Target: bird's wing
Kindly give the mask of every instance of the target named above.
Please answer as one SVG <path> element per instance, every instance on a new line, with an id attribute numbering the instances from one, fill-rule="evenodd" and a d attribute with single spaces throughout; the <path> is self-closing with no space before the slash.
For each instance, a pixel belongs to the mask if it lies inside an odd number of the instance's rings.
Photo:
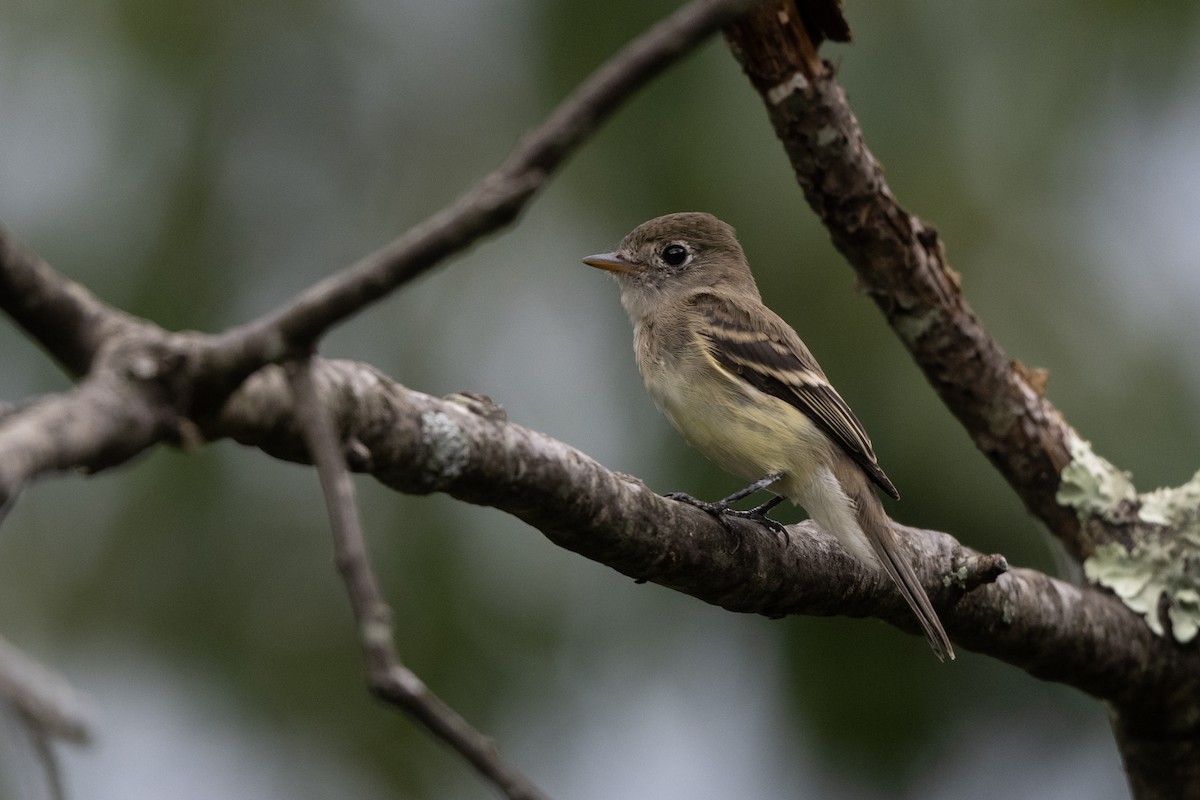
<path id="1" fill-rule="evenodd" d="M 710 323 L 702 328 L 700 343 L 720 367 L 759 390 L 787 402 L 802 412 L 859 464 L 872 481 L 893 498 L 899 499 L 899 493 L 879 465 L 866 431 L 845 402 L 835 391 L 811 353 L 789 326 L 763 306 L 764 316 L 755 316 L 713 294 L 702 293 L 692 297 L 692 304 Z"/>

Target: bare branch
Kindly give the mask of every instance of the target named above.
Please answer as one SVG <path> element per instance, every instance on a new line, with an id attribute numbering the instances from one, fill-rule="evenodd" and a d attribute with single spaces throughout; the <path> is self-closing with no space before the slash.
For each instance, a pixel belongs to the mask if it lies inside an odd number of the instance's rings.
<path id="1" fill-rule="evenodd" d="M 776 617 L 789 614 L 873 616 L 915 634 L 915 621 L 892 585 L 851 558 L 833 539 L 810 523 L 793 526 L 785 544 L 751 524 L 737 521 L 739 536 L 733 536 L 704 512 L 658 496 L 635 478 L 611 472 L 570 446 L 504 420 L 485 403 L 456 396 L 442 401 L 397 385 L 372 368 L 351 362 L 320 362 L 321 399 L 338 422 L 342 439 L 359 443 L 354 467 L 401 491 L 419 494 L 441 491 L 468 502 L 496 507 L 529 522 L 556 544 L 607 565 L 639 581 L 651 581 L 726 608 Z M 963 547 L 947 534 L 902 527 L 913 563 L 955 643 L 1015 664 L 1044 679 L 1065 683 L 1104 699 L 1121 700 L 1200 668 L 1200 655 L 1157 638 L 1115 598 L 1099 590 L 1075 587 L 1028 569 L 1001 573 L 1002 560 Z M 290 394 L 283 371 L 273 368 L 257 373 L 233 398 L 209 434 L 229 436 L 283 458 L 304 461 L 305 454 L 293 421 Z"/>
<path id="2" fill-rule="evenodd" d="M 35 727 L 45 735 L 77 743 L 87 742 L 91 737 L 91 713 L 85 701 L 66 679 L 37 662 L 5 639 L 0 636 L 0 699 L 17 709 L 25 722 Z"/>
<path id="3" fill-rule="evenodd" d="M 6 505 L 32 480 L 47 473 L 70 470 L 94 472 L 123 462 L 165 439 L 176 435 L 178 428 L 174 411 L 166 401 L 160 381 L 174 359 L 159 358 L 140 348 L 110 355 L 107 367 L 96 371 L 69 393 L 45 396 L 0 418 L 0 508 Z"/>
<path id="4" fill-rule="evenodd" d="M 28 745 L 28 749 L 18 748 L 17 763 L 19 768 L 26 764 L 31 783 L 43 787 L 44 796 L 56 800 L 61 800 L 65 795 L 60 766 L 54 748 L 54 740 L 59 739 L 75 743 L 86 743 L 91 737 L 91 712 L 82 696 L 61 676 L 40 664 L 0 636 L 0 707 L 10 712 Z"/>
<path id="5" fill-rule="evenodd" d="M 511 800 L 545 800 L 546 796 L 524 776 L 503 761 L 490 739 L 483 735 L 431 691 L 399 658 L 392 629 L 391 611 L 382 594 L 368 555 L 352 484 L 339 441 L 318 388 L 313 359 L 290 363 L 288 372 L 295 401 L 295 418 L 319 474 L 333 532 L 337 565 L 347 589 L 367 662 L 369 684 L 376 695 L 401 709 L 450 746 Z"/>
<path id="6" fill-rule="evenodd" d="M 248 372 L 266 362 L 278 360 L 280 351 L 293 348 L 302 351 L 329 329 L 482 237 L 512 222 L 568 155 L 590 137 L 629 96 L 721 27 L 752 6 L 756 0 L 695 0 L 641 34 L 594 72 L 535 129 L 525 135 L 498 169 L 486 176 L 452 204 L 382 248 L 306 290 L 278 310 L 226 335 L 223 358 L 235 357 L 244 362 L 243 371 Z"/>
<path id="7" fill-rule="evenodd" d="M 961 292 L 959 277 L 950 267 L 936 230 L 899 206 L 885 180 L 882 167 L 866 147 L 861 129 L 830 66 L 806 57 L 806 34 L 798 16 L 786 14 L 791 0 L 770 0 L 727 29 L 730 47 L 761 96 L 806 197 L 830 232 L 834 244 L 857 271 L 862 286 L 874 299 L 950 410 L 957 416 L 979 448 L 1001 472 L 1028 506 L 1081 559 L 1090 553 L 1100 532 L 1084 530 L 1073 510 L 1062 507 L 1055 499 L 1061 470 L 1070 462 L 1067 422 L 1043 395 L 1044 382 L 1011 358 L 987 332 Z"/>
<path id="8" fill-rule="evenodd" d="M 141 323 L 137 319 L 104 303 L 85 288 L 61 276 L 39 257 L 20 244 L 10 232 L 0 225 L 0 308 L 15 320 L 72 375 L 78 377 L 87 372 L 106 340 Z"/>
<path id="9" fill-rule="evenodd" d="M 828 63 L 815 59 L 792 0 L 770 0 L 725 31 L 731 48 L 761 96 L 808 201 L 829 230 L 834 244 L 856 269 L 862 287 L 871 294 L 940 397 L 1029 508 L 1081 562 L 1107 541 L 1127 547 L 1128 537 L 1144 531 L 1131 485 L 1127 497 L 1081 513 L 1058 502 L 1066 474 L 1081 440 L 1044 395 L 1046 374 L 1011 359 L 985 329 L 962 293 L 958 274 L 949 266 L 938 232 L 897 204 Z M 1195 700 L 1200 689 L 1196 664 L 1200 651 L 1152 635 L 1129 614 L 1120 615 L 1115 598 L 1054 583 L 1040 594 L 1046 612 L 1024 641 L 1001 642 L 1005 634 L 982 616 L 968 634 L 998 637 L 993 645 L 1006 648 L 1003 657 L 1041 677 L 1062 681 L 1064 664 L 1090 674 L 1086 679 L 1065 681 L 1113 702 L 1113 726 L 1135 796 L 1139 798 L 1178 797 L 1200 784 L 1200 739 Z M 1009 573 L 992 586 L 968 596 L 969 602 L 989 602 L 993 614 L 1032 589 L 1011 587 L 1019 574 Z M 1120 472 L 1093 456 L 1089 462 L 1106 475 Z M 992 596 L 1007 585 L 1014 591 Z M 1063 626 L 1052 632 L 1039 625 Z M 1043 650 L 1044 639 L 1056 643 Z"/>
<path id="10" fill-rule="evenodd" d="M 95 376 L 86 401 L 74 399 L 78 393 L 45 400 L 38 407 L 4 413 L 0 430 L 0 454 L 17 453 L 17 459 L 0 461 L 0 510 L 29 479 L 50 470 L 78 467 L 95 470 L 123 461 L 169 436 L 186 438 L 186 417 L 204 417 L 256 368 L 304 352 L 326 330 L 437 263 L 512 220 L 568 155 L 585 141 L 630 95 L 721 26 L 752 5 L 753 0 L 696 0 L 652 27 L 600 67 L 537 128 L 525 136 L 503 164 L 455 202 L 382 249 L 312 287 L 275 312 L 259 320 L 218 335 L 171 334 L 153 324 L 107 306 L 82 287 L 62 277 L 0 227 L 0 306 L 76 377 L 88 372 L 106 348 L 144 351 L 124 364 L 151 371 L 161 390 L 159 409 L 142 402 L 113 404 L 129 374 Z M 113 413 L 93 416 L 81 412 L 91 402 Z M 61 430 L 57 424 L 65 417 L 75 424 Z M 163 411 L 175 419 L 163 428 Z"/>
<path id="11" fill-rule="evenodd" d="M 23 714 L 19 714 L 28 739 L 31 751 L 31 758 L 36 761 L 42 776 L 45 796 L 49 800 L 65 800 L 66 792 L 58 760 L 50 737 L 44 731 L 39 729 Z"/>

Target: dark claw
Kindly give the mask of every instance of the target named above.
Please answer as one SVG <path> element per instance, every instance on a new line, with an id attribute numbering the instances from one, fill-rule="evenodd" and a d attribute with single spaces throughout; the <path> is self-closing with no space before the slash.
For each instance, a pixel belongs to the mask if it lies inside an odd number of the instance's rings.
<path id="1" fill-rule="evenodd" d="M 774 532 L 778 534 L 786 540 L 788 533 L 786 527 L 781 523 L 769 517 L 761 511 L 760 507 L 743 511 L 742 510 L 726 509 L 723 513 L 726 515 L 734 516 L 761 524 Z"/>

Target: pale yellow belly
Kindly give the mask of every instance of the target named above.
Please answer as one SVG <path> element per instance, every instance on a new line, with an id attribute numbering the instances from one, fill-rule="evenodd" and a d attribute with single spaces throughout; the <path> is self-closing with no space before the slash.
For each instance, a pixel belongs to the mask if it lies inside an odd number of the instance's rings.
<path id="1" fill-rule="evenodd" d="M 829 440 L 802 412 L 781 400 L 723 376 L 708 379 L 665 382 L 645 375 L 647 389 L 659 407 L 690 444 L 725 470 L 747 481 L 754 481 L 776 472 L 783 472 L 787 477 L 773 488 L 779 493 L 796 499 L 798 489 L 808 483 L 817 469 L 829 460 Z"/>

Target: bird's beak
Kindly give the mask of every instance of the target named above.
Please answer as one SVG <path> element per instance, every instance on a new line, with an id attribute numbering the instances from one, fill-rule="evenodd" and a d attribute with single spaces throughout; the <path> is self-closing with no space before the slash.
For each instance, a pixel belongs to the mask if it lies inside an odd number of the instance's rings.
<path id="1" fill-rule="evenodd" d="M 589 256 L 583 259 L 583 263 L 593 267 L 616 273 L 626 273 L 642 269 L 643 265 L 629 260 L 623 257 L 616 252 L 610 252 Z"/>

